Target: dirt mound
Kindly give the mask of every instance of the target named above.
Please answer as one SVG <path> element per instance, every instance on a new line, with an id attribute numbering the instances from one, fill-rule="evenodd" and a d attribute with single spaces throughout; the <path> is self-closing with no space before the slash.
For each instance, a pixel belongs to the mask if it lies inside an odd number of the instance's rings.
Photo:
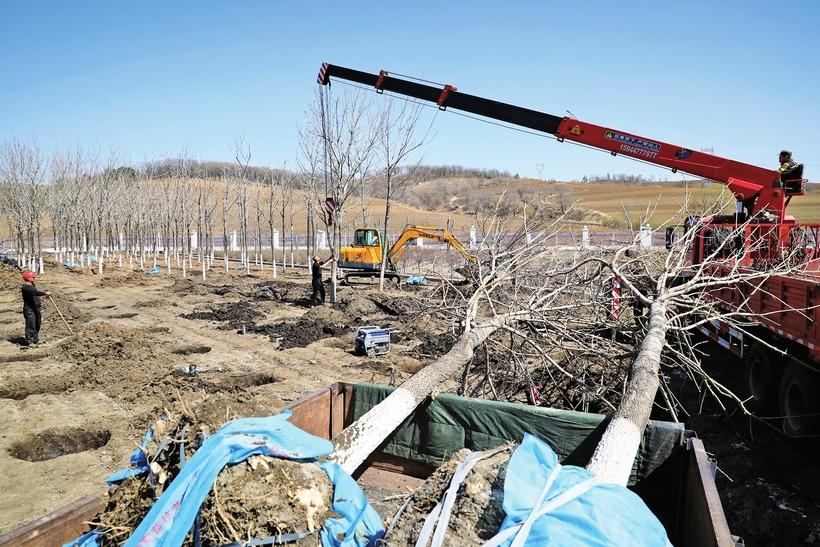
<path id="1" fill-rule="evenodd" d="M 268 336 L 271 342 L 277 342 L 281 350 L 299 347 L 305 347 L 319 340 L 331 337 L 339 337 L 351 332 L 351 328 L 347 323 L 349 317 L 338 311 L 322 307 L 315 307 L 295 322 L 282 322 L 272 325 L 256 326 L 252 328 L 251 332 Z"/>
<path id="2" fill-rule="evenodd" d="M 419 344 L 414 349 L 414 353 L 421 358 L 434 359 L 440 357 L 445 354 L 454 346 L 456 339 L 451 333 L 442 333 L 440 334 L 430 334 Z"/>
<path id="3" fill-rule="evenodd" d="M 370 298 L 361 297 L 357 297 L 352 299 L 340 301 L 337 307 L 347 313 L 355 324 L 370 317 L 383 313 L 378 304 Z"/>
<path id="4" fill-rule="evenodd" d="M 197 311 L 186 314 L 181 314 L 180 317 L 191 320 L 201 320 L 221 322 L 226 323 L 218 328 L 224 329 L 237 329 L 242 327 L 242 325 L 251 326 L 255 324 L 255 319 L 262 316 L 263 314 L 255 310 L 249 302 L 245 301 L 226 303 L 227 304 L 208 306 L 211 311 Z"/>
<path id="5" fill-rule="evenodd" d="M 97 276 L 94 284 L 96 288 L 105 289 L 118 288 L 124 284 L 128 284 L 134 286 L 144 286 L 149 283 L 146 274 L 130 270 L 119 271 L 117 270 L 111 271 L 104 265 L 105 271 L 105 275 L 101 277 L 97 274 L 97 269 L 90 269 L 80 270 L 84 274 Z M 96 264 L 91 265 L 96 268 Z"/>

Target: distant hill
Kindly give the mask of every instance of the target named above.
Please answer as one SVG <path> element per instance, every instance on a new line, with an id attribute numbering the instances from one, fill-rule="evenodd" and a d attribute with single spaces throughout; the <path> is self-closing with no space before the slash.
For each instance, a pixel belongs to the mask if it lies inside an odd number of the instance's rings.
<path id="1" fill-rule="evenodd" d="M 682 206 L 688 203 L 688 213 L 698 215 L 719 210 L 730 213 L 735 207 L 735 201 L 723 185 L 700 180 L 664 182 L 646 180 L 639 176 L 622 174 L 586 177 L 589 182 L 559 182 L 525 178 L 495 169 L 466 168 L 458 165 L 425 166 L 417 168 L 423 181 L 394 204 L 390 230 L 400 230 L 406 224 L 429 225 L 463 231 L 489 215 L 497 204 L 507 217 L 523 210 L 523 204 L 527 202 L 527 213 L 531 218 L 554 219 L 565 214 L 568 230 L 581 226 L 624 229 L 647 222 L 655 228 L 678 216 Z M 374 177 L 369 181 L 364 213 L 360 200 L 350 197 L 345 214 L 345 227 L 351 229 L 365 223 L 362 217 L 367 216 L 367 224 L 380 226 L 383 222 L 383 193 L 379 177 Z M 792 200 L 788 210 L 800 223 L 820 223 L 820 191 L 815 190 L 815 184 L 807 184 L 806 194 Z M 217 179 L 233 165 L 228 163 L 202 161 L 194 163 L 200 175 Z M 249 178 L 265 185 L 281 170 L 250 166 Z M 143 167 L 150 167 L 155 176 L 170 175 L 179 160 L 166 159 Z M 296 225 L 302 225 L 303 212 L 294 218 Z M 298 173 L 289 173 L 295 178 L 295 187 L 300 188 Z M 521 212 L 518 223 L 525 221 Z M 508 220 L 510 226 L 516 225 L 516 221 Z"/>
<path id="2" fill-rule="evenodd" d="M 405 201 L 402 214 L 410 218 L 417 218 L 413 211 L 437 213 L 432 218 L 438 218 L 440 214 L 448 214 L 457 230 L 470 225 L 476 215 L 486 216 L 489 205 L 497 203 L 503 194 L 505 202 L 514 209 L 521 210 L 524 202 L 532 204 L 549 217 L 554 218 L 566 211 L 571 224 L 585 224 L 590 227 L 627 228 L 630 220 L 633 225 L 648 221 L 654 228 L 676 217 L 684 204 L 688 204 L 689 213 L 698 215 L 717 210 L 722 206 L 725 213 L 734 211 L 735 201 L 724 185 L 698 180 L 687 182 L 648 182 L 632 183 L 612 182 L 570 183 L 518 178 L 432 178 L 419 185 Z M 800 222 L 820 222 L 820 193 L 813 184 L 808 184 L 806 195 L 793 198 L 788 211 Z M 380 200 L 372 200 L 375 208 Z"/>

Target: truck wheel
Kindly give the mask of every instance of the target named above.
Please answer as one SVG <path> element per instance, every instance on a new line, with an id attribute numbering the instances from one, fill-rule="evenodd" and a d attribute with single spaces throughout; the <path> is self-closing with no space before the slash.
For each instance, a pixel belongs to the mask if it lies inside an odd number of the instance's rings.
<path id="1" fill-rule="evenodd" d="M 770 351 L 763 345 L 759 343 L 753 343 L 745 360 L 744 375 L 744 391 L 745 407 L 752 412 L 774 410 L 776 406 L 777 394 L 777 376 L 774 372 L 770 363 Z"/>
<path id="2" fill-rule="evenodd" d="M 814 373 L 798 362 L 792 361 L 785 368 L 780 386 L 780 412 L 783 417 L 783 430 L 788 437 L 800 437 L 812 434 L 816 429 L 818 419 L 817 412 L 818 407 L 813 395 L 814 391 L 813 386 L 815 381 Z"/>

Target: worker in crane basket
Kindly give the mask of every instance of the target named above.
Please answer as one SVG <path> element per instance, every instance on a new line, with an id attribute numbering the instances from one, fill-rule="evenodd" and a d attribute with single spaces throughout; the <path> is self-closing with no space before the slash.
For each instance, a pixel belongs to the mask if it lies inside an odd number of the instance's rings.
<path id="1" fill-rule="evenodd" d="M 781 174 L 781 177 L 776 180 L 774 184 L 775 187 L 782 187 L 783 173 L 787 174 L 796 168 L 798 165 L 796 161 L 792 159 L 792 152 L 784 149 L 779 154 L 779 160 L 780 166 L 777 171 Z"/>

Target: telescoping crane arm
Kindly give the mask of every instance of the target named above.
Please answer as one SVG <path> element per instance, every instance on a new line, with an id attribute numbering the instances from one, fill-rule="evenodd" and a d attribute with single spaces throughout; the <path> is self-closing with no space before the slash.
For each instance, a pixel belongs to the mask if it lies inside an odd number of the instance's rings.
<path id="1" fill-rule="evenodd" d="M 469 261 L 476 261 L 475 257 L 471 255 L 466 245 L 448 230 L 439 228 L 420 226 L 409 226 L 402 233 L 390 249 L 387 256 L 389 263 L 394 266 L 406 250 L 406 244 L 418 238 L 428 239 L 435 241 L 448 243 L 449 246 L 458 252 Z"/>
<path id="2" fill-rule="evenodd" d="M 328 85 L 333 77 L 373 87 L 379 92 L 388 91 L 436 103 L 440 109 L 452 108 L 553 135 L 561 142 L 567 140 L 608 151 L 613 155 L 620 154 L 703 178 L 725 184 L 737 199 L 749 205 L 751 215 L 767 209 L 782 219 L 788 201 L 786 191 L 775 186 L 780 177 L 777 171 L 732 160 L 578 120 L 573 117 L 560 117 L 459 92 L 456 87 L 449 85 L 439 88 L 416 82 L 393 77 L 383 70 L 377 75 L 325 63 L 319 72 L 318 83 Z M 798 191 L 790 192 L 789 196 L 803 193 L 801 187 Z"/>

